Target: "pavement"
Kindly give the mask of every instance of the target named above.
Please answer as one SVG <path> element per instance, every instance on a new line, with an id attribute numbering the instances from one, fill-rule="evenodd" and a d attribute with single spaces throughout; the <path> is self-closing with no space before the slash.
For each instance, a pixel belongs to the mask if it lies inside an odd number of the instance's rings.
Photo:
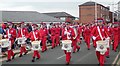
<path id="1" fill-rule="evenodd" d="M 38 61 L 37 59 L 36 62 L 31 62 L 33 53 L 33 51 L 29 51 L 28 54 L 22 57 L 17 57 L 20 55 L 18 54 L 16 55 L 14 60 L 10 61 L 11 62 L 6 62 L 7 57 L 6 59 L 6 57 L 2 58 L 2 61 L 1 61 L 3 65 L 6 64 L 65 64 L 65 55 L 63 50 L 61 50 L 61 46 L 57 46 L 57 47 L 53 49 L 49 49 L 52 47 L 50 46 L 49 46 L 47 51 L 43 53 L 40 51 L 39 50 L 41 57 Z M 91 49 L 89 50 L 87 50 L 86 43 L 85 45 L 84 40 L 81 45 L 80 43 L 81 48 L 79 52 L 73 53 L 72 54 L 72 58 L 70 64 L 86 64 L 84 65 L 89 64 L 96 64 L 96 65 L 98 64 L 98 60 L 97 60 L 95 52 L 95 48 L 93 48 L 92 42 L 91 45 Z M 120 57 L 119 54 L 120 52 L 114 52 L 111 48 L 110 50 L 110 58 L 106 58 L 106 60 L 105 64 L 109 64 L 107 65 L 111 66 L 115 64 L 117 64 L 119 66 L 118 64 L 120 64 L 120 59 L 117 59 Z M 117 50 L 120 50 L 120 45 L 119 43 L 119 49 Z"/>

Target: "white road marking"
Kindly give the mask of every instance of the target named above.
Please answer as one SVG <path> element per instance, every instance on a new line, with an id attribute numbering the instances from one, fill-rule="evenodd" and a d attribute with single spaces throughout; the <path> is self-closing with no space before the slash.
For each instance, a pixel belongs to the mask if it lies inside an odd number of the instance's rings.
<path id="1" fill-rule="evenodd" d="M 61 56 L 56 59 L 60 59 L 65 56 L 65 54 Z"/>

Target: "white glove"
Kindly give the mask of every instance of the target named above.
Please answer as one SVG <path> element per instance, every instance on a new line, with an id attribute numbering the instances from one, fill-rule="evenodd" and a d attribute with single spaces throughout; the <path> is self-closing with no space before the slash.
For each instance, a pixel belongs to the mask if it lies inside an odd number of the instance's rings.
<path id="1" fill-rule="evenodd" d="M 65 36 L 67 33 L 67 31 L 65 31 L 64 34 Z"/>
<path id="2" fill-rule="evenodd" d="M 109 40 L 111 38 L 109 37 L 105 38 Z"/>
<path id="3" fill-rule="evenodd" d="M 10 35 L 9 33 L 8 38 L 11 38 L 11 34 Z"/>
<path id="4" fill-rule="evenodd" d="M 69 34 L 71 33 L 67 32 L 68 35 L 71 35 Z"/>
<path id="5" fill-rule="evenodd" d="M 96 37 L 95 36 L 91 37 L 94 39 L 92 40 L 96 40 Z"/>
<path id="6" fill-rule="evenodd" d="M 25 35 L 22 35 L 22 37 L 25 37 Z"/>
<path id="7" fill-rule="evenodd" d="M 7 36 L 8 35 L 4 35 L 5 39 Z"/>

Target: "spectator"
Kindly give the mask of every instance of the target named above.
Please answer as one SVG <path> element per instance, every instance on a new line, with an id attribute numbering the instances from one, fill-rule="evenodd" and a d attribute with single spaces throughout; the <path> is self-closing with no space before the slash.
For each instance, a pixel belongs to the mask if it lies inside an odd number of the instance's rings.
<path id="1" fill-rule="evenodd" d="M 5 33 L 4 29 L 2 28 L 2 24 L 0 24 L 0 34 L 4 35 Z M 7 50 L 7 48 L 2 48 L 1 46 L 2 50 L 2 54 L 4 55 L 8 55 L 5 53 Z"/>

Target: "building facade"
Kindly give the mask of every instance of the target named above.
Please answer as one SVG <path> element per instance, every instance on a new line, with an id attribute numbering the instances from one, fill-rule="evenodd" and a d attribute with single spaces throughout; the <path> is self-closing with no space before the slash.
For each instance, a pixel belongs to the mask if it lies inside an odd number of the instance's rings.
<path id="1" fill-rule="evenodd" d="M 79 16 L 80 20 L 79 18 L 81 24 L 82 23 L 90 23 L 95 21 L 97 15 L 97 18 L 104 18 L 105 21 L 110 21 L 109 12 L 109 7 L 106 7 L 100 4 L 90 1 L 91 2 L 87 2 L 81 5 L 79 5 Z M 95 5 L 96 5 L 96 6 L 95 7 Z"/>

